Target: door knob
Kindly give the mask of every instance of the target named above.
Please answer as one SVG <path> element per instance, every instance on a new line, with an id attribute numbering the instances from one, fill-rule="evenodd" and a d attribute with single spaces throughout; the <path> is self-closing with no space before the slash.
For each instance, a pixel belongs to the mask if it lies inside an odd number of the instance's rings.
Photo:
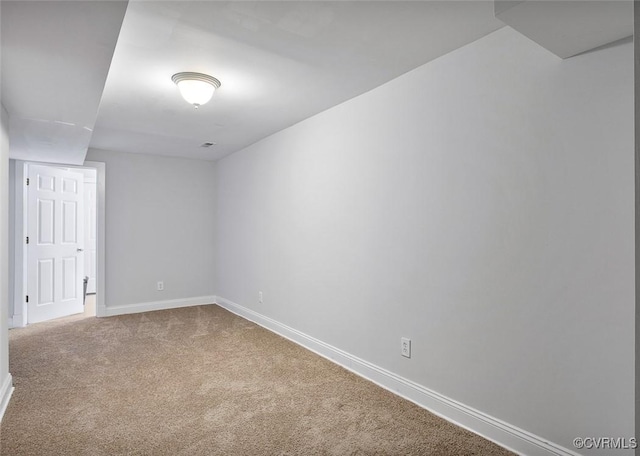
<path id="1" fill-rule="evenodd" d="M 79 248 L 78 247 L 77 252 L 82 252 L 85 250 L 80 248 Z"/>

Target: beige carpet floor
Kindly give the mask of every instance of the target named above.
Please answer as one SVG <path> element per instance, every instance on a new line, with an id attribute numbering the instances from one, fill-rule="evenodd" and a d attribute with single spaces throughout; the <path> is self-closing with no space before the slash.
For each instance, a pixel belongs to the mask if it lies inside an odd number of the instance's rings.
<path id="1" fill-rule="evenodd" d="M 105 318 L 72 317 L 10 331 L 10 367 L 16 389 L 0 427 L 2 455 L 352 455 L 507 455 L 511 453 L 482 438 L 453 425 L 322 358 L 215 305 Z"/>

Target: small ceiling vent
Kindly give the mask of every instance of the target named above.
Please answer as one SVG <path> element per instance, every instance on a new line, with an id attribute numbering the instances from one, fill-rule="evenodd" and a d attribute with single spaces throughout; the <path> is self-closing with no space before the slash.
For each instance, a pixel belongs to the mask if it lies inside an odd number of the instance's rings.
<path id="1" fill-rule="evenodd" d="M 205 142 L 199 147 L 207 148 L 211 147 L 217 144 L 214 142 Z"/>

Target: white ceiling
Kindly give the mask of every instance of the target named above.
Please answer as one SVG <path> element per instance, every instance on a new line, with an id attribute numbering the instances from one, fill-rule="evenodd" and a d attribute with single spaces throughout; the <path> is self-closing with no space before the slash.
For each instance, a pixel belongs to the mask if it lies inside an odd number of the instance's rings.
<path id="1" fill-rule="evenodd" d="M 326 109 L 367 91 L 412 69 L 501 27 L 502 23 L 494 18 L 492 2 L 322 2 L 164 2 L 130 1 L 107 81 L 91 146 L 104 149 L 208 159 L 217 159 Z M 172 74 L 183 71 L 203 72 L 218 78 L 222 84 L 210 103 L 196 110 L 182 99 L 171 79 Z M 200 147 L 205 142 L 217 143 L 211 148 Z"/>
<path id="2" fill-rule="evenodd" d="M 132 0 L 128 3 L 119 1 L 2 1 L 2 101 L 10 116 L 11 158 L 81 164 L 88 146 L 110 150 L 216 160 L 315 114 L 372 89 L 400 75 L 504 26 L 494 15 L 494 1 L 235 1 L 164 1 Z M 223 83 L 210 102 L 196 110 L 182 99 L 170 78 L 174 73 L 184 71 L 205 72 Z M 579 26 L 573 28 L 576 39 L 561 33 L 555 40 L 562 42 L 585 38 Z M 512 15 L 521 0 L 496 9 Z M 200 146 L 205 142 L 217 143 L 208 149 Z M 622 20 L 627 28 L 630 17 Z M 536 20 L 546 17 L 538 12 Z"/>

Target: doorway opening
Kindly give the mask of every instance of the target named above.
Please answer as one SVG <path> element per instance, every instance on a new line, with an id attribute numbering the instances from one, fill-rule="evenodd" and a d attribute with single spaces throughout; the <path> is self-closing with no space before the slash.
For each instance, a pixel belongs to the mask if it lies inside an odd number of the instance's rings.
<path id="1" fill-rule="evenodd" d="M 105 164 L 100 162 L 85 162 L 82 166 L 21 162 L 16 164 L 15 175 L 15 269 L 12 326 L 17 327 L 74 314 L 83 314 L 87 316 L 101 316 L 105 314 L 104 278 L 105 174 Z"/>

